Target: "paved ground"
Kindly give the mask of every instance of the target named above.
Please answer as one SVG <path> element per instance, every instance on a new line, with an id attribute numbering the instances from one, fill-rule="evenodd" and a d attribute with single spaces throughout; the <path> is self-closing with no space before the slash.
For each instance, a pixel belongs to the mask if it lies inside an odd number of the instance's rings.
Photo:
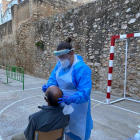
<path id="1" fill-rule="evenodd" d="M 40 105 L 45 104 L 45 101 L 43 99 L 43 95 L 44 95 L 41 89 L 41 86 L 46 83 L 46 80 L 26 75 L 25 76 L 25 89 L 23 92 L 22 87 L 22 83 L 11 80 L 8 81 L 12 81 L 12 83 L 6 84 L 2 84 L 7 81 L 6 80 L 6 76 L 5 71 L 0 69 L 0 82 L 0 140 L 10 140 L 11 136 L 15 134 L 15 133 L 22 132 L 26 128 L 28 121 L 28 116 L 38 110 L 37 106 Z M 91 140 L 125 140 L 129 138 L 129 137 L 133 137 L 135 133 L 137 133 L 138 128 L 137 125 L 140 124 L 140 104 L 129 101 L 123 101 L 110 105 L 103 104 L 104 101 L 105 103 L 105 98 L 106 98 L 105 94 L 97 91 L 92 91 L 91 96 L 92 101 L 91 108 L 92 117 L 94 122 L 94 128 L 91 135 Z M 117 99 L 117 97 L 112 97 L 112 99 Z"/>

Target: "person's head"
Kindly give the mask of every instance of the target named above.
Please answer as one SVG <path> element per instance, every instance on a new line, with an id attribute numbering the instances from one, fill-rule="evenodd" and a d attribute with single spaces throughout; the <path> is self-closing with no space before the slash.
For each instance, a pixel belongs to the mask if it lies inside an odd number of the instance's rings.
<path id="1" fill-rule="evenodd" d="M 70 44 L 72 40 L 70 37 L 68 37 L 65 42 L 61 42 L 57 47 L 57 51 L 63 50 L 67 49 L 71 51 L 70 52 L 66 54 L 62 55 L 59 55 L 58 57 L 60 60 L 62 66 L 65 62 L 66 65 L 67 61 L 66 60 L 70 61 L 68 63 L 70 62 L 69 66 L 70 65 L 72 65 L 74 60 L 74 53 L 72 45 Z"/>
<path id="2" fill-rule="evenodd" d="M 69 36 L 66 40 L 61 42 L 57 47 L 57 51 L 58 51 L 62 50 L 67 49 L 71 50 L 72 49 L 72 45 L 70 44 L 72 40 Z"/>
<path id="3" fill-rule="evenodd" d="M 45 97 L 43 98 L 47 101 L 45 102 L 48 102 L 48 106 L 59 106 L 58 99 L 61 98 L 63 94 L 62 90 L 61 90 L 56 86 L 50 86 L 45 93 Z"/>

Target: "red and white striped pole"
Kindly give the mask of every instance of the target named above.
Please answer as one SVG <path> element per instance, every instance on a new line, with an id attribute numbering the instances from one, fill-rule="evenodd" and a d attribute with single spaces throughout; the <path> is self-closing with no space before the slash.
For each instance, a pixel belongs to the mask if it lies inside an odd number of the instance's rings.
<path id="1" fill-rule="evenodd" d="M 119 39 L 120 38 L 121 39 L 135 37 L 140 37 L 140 33 L 135 33 L 133 34 L 128 34 L 113 36 L 111 38 L 111 42 L 110 53 L 109 68 L 108 78 L 107 93 L 106 100 L 106 104 L 110 104 L 110 100 L 111 90 L 112 76 L 113 71 L 113 67 L 114 53 L 115 39 Z"/>

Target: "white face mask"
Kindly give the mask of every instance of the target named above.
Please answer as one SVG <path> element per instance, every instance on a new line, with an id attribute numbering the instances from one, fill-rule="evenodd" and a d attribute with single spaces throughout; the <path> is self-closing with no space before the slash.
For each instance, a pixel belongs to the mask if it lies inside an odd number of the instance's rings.
<path id="1" fill-rule="evenodd" d="M 60 60 L 60 61 L 62 68 L 68 68 L 66 67 L 70 66 L 70 61 L 67 59 L 64 59 Z"/>

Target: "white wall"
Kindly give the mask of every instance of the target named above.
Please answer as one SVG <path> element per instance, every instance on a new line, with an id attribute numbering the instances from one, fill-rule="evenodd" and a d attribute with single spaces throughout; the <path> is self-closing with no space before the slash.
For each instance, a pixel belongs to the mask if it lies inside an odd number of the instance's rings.
<path id="1" fill-rule="evenodd" d="M 0 24 L 2 24 L 12 19 L 11 10 L 12 5 L 17 4 L 18 4 L 18 0 L 13 0 L 7 4 L 7 8 L 8 7 L 3 15 L 2 20 L 1 22 L 0 20 Z"/>
<path id="2" fill-rule="evenodd" d="M 0 24 L 2 24 L 2 4 L 0 2 Z"/>
<path id="3" fill-rule="evenodd" d="M 12 5 L 17 4 L 18 4 L 18 0 L 13 0 L 6 5 L 8 6 L 6 7 L 11 8 Z"/>
<path id="4" fill-rule="evenodd" d="M 2 23 L 4 23 L 12 19 L 11 14 L 11 9 L 7 9 L 4 14 L 2 18 Z"/>

